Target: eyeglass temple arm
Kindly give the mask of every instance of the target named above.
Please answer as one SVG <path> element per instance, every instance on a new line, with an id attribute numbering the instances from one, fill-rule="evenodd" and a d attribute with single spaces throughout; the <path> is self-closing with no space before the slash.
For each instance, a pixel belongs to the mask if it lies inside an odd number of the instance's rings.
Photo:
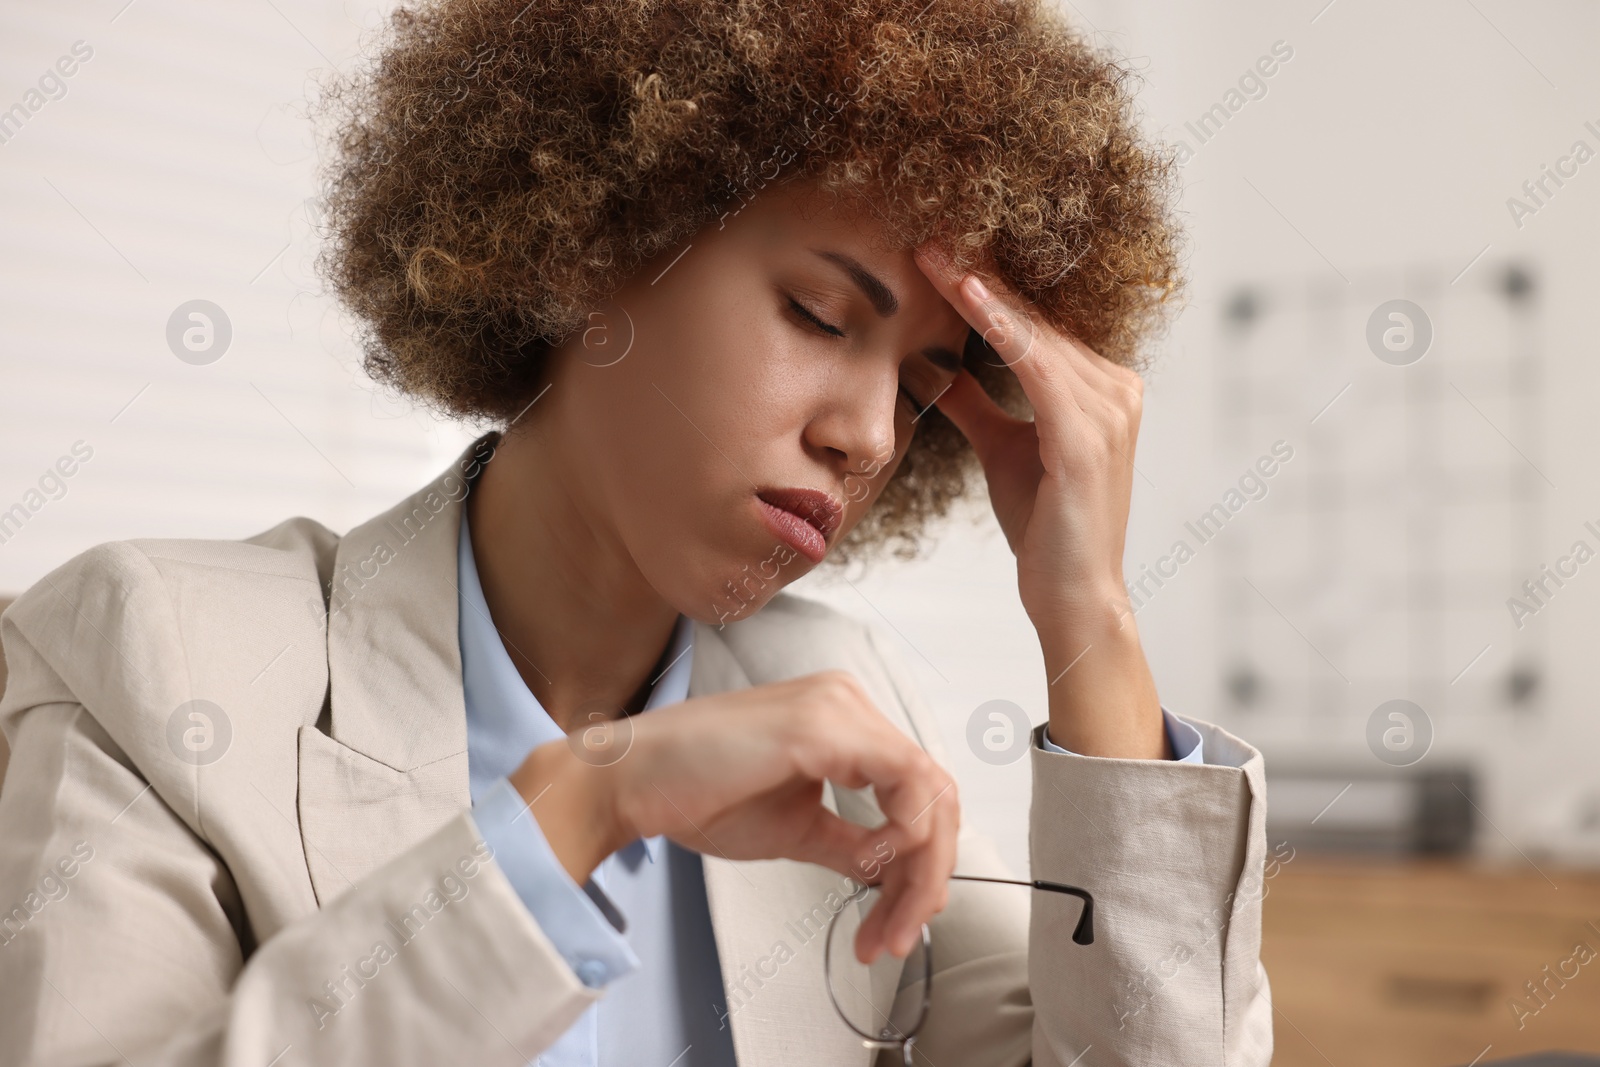
<path id="1" fill-rule="evenodd" d="M 952 879 L 959 880 L 1021 885 L 1030 885 L 1036 889 L 1076 896 L 1083 902 L 1083 908 L 1072 936 L 1073 943 L 1083 946 L 1093 945 L 1094 940 L 1094 900 L 1091 892 L 1078 887 L 1041 880 L 1026 882 L 1010 879 L 968 875 L 951 875 Z"/>

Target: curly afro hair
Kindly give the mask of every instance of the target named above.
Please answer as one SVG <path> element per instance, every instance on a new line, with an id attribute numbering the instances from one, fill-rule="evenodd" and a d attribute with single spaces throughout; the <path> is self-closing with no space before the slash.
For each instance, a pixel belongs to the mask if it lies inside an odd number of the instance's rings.
<path id="1" fill-rule="evenodd" d="M 324 280 L 357 320 L 365 370 L 375 379 L 452 418 L 505 425 L 533 398 L 543 355 L 561 344 L 649 258 L 686 240 L 776 181 L 807 180 L 837 200 L 866 204 L 901 249 L 940 238 L 961 267 L 987 269 L 1033 303 L 1036 314 L 1116 362 L 1142 370 L 1141 345 L 1165 326 L 1183 280 L 1171 202 L 1176 171 L 1171 152 L 1140 137 L 1126 70 L 1037 0 L 421 0 L 391 13 L 371 63 L 326 85 L 320 109 L 335 116 L 325 176 L 327 242 L 317 261 Z M 883 494 L 833 558 L 893 542 L 896 556 L 915 555 L 924 525 L 965 492 L 977 465 L 960 431 L 932 408 Z M 1022 416 L 1027 408 L 1015 378 L 973 332 L 965 363 L 1004 407 Z"/>

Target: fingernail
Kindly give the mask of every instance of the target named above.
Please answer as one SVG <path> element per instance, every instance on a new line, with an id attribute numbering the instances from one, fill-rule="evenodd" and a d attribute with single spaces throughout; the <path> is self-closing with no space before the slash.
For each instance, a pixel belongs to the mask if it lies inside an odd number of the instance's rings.
<path id="1" fill-rule="evenodd" d="M 969 275 L 967 281 L 970 291 L 975 298 L 981 301 L 988 301 L 992 299 L 991 293 L 979 278 L 975 275 Z"/>

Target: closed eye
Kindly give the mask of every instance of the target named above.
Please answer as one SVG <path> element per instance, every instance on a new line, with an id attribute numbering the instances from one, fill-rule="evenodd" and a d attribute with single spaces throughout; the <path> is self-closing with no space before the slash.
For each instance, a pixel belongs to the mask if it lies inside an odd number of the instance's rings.
<path id="1" fill-rule="evenodd" d="M 792 309 L 807 322 L 829 335 L 840 337 L 845 335 L 843 330 L 824 321 L 792 297 L 789 297 L 789 304 Z"/>
<path id="2" fill-rule="evenodd" d="M 841 337 L 845 336 L 845 331 L 826 322 L 812 312 L 793 297 L 789 297 L 788 302 L 791 309 L 802 319 L 815 328 L 831 336 Z M 905 386 L 901 385 L 898 390 L 899 394 L 909 405 L 915 418 L 919 419 L 927 410 Z"/>

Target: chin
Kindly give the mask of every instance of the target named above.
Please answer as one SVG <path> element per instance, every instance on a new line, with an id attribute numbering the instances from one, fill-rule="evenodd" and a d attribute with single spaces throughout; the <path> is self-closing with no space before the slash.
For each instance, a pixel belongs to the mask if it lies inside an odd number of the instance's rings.
<path id="1" fill-rule="evenodd" d="M 647 565 L 646 575 L 657 592 L 683 615 L 700 622 L 717 625 L 740 621 L 756 614 L 787 585 L 808 573 L 817 565 L 815 542 L 810 556 L 781 527 L 775 530 L 763 519 L 754 498 L 746 498 L 722 521 L 664 545 L 658 540 L 649 556 L 635 556 Z M 658 551 L 669 547 L 664 558 Z"/>
<path id="2" fill-rule="evenodd" d="M 786 548 L 775 548 L 770 544 L 757 551 L 736 553 L 725 556 L 707 568 L 685 568 L 678 571 L 703 574 L 705 578 L 694 581 L 686 603 L 679 602 L 679 610 L 695 620 L 718 625 L 739 621 L 757 613 L 787 585 L 807 573 L 815 564 Z"/>

